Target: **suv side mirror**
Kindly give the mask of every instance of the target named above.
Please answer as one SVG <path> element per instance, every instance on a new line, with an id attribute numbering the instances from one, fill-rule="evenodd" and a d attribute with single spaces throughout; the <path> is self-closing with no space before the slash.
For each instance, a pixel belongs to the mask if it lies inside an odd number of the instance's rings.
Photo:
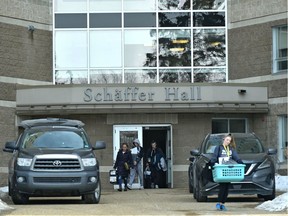
<path id="1" fill-rule="evenodd" d="M 198 149 L 194 149 L 190 151 L 190 154 L 193 156 L 200 156 L 201 155 L 199 150 Z"/>
<path id="2" fill-rule="evenodd" d="M 274 155 L 277 154 L 277 149 L 273 148 L 269 148 L 267 152 L 269 156 L 270 155 Z"/>
<path id="3" fill-rule="evenodd" d="M 16 142 L 14 141 L 8 141 L 10 142 L 6 142 L 5 145 L 4 149 L 2 150 L 5 152 L 13 152 L 13 151 L 18 149 L 17 145 L 16 147 Z"/>
<path id="4" fill-rule="evenodd" d="M 107 148 L 106 147 L 106 143 L 103 141 L 96 141 L 96 143 L 94 147 L 93 146 L 93 150 L 98 150 Z"/>

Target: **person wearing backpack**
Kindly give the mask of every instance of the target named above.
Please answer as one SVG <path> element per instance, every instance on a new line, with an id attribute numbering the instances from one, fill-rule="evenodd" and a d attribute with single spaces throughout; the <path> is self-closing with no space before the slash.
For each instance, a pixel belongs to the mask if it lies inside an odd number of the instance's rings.
<path id="1" fill-rule="evenodd" d="M 147 155 L 147 162 L 149 165 L 151 172 L 151 188 L 159 188 L 160 185 L 162 180 L 163 173 L 167 170 L 166 166 L 165 157 L 163 151 L 162 152 L 161 148 L 157 147 L 157 143 L 154 141 L 152 141 L 151 144 L 151 148 L 148 150 Z"/>

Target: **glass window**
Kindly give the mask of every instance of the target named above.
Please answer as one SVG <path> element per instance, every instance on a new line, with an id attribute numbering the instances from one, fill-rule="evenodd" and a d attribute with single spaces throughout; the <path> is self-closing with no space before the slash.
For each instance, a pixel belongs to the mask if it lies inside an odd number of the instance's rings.
<path id="1" fill-rule="evenodd" d="M 90 0 L 89 5 L 90 12 L 91 11 L 121 11 L 122 9 L 122 0 Z"/>
<path id="2" fill-rule="evenodd" d="M 110 84 L 117 83 L 122 83 L 122 70 L 120 69 L 109 69 L 105 70 L 90 70 L 90 84 L 103 84 L 112 83 Z"/>
<path id="3" fill-rule="evenodd" d="M 174 30 L 168 29 L 166 30 L 159 30 L 159 62 L 160 66 L 166 66 L 164 67 L 175 66 L 191 66 L 191 49 L 190 42 L 191 44 L 190 30 L 183 29 L 181 30 Z"/>
<path id="4" fill-rule="evenodd" d="M 87 0 L 76 0 L 78 1 L 72 0 L 54 0 L 54 6 L 55 12 L 80 12 L 87 11 Z"/>
<path id="5" fill-rule="evenodd" d="M 174 1 L 168 0 L 158 0 L 159 4 L 158 6 L 160 10 L 189 10 L 190 8 L 190 0 L 172 0 Z"/>
<path id="6" fill-rule="evenodd" d="M 125 13 L 124 16 L 124 27 L 156 27 L 156 13 Z"/>
<path id="7" fill-rule="evenodd" d="M 193 15 L 193 25 L 194 27 L 211 26 L 225 26 L 225 13 L 223 12 L 194 12 Z"/>
<path id="8" fill-rule="evenodd" d="M 246 131 L 246 120 L 244 119 L 230 119 L 230 128 L 229 132 L 234 133 L 245 133 Z"/>
<path id="9" fill-rule="evenodd" d="M 226 54 L 225 33 L 225 29 L 220 28 L 222 29 L 194 29 L 193 35 L 194 39 L 193 44 L 194 49 L 193 50 L 194 66 L 225 66 L 226 64 Z"/>
<path id="10" fill-rule="evenodd" d="M 247 129 L 246 119 L 245 118 L 241 119 L 232 119 L 227 118 L 229 119 L 212 119 L 212 133 L 246 133 Z"/>
<path id="11" fill-rule="evenodd" d="M 286 73 L 288 68 L 287 65 L 288 60 L 287 51 L 287 37 L 288 39 L 287 30 L 287 26 L 283 26 L 279 27 L 273 28 L 273 72 L 275 73 L 283 71 L 286 71 Z"/>
<path id="12" fill-rule="evenodd" d="M 282 162 L 287 161 L 288 157 L 288 146 L 287 125 L 287 115 L 280 115 L 282 116 L 278 116 L 278 152 L 277 150 L 279 162 Z"/>
<path id="13" fill-rule="evenodd" d="M 156 9 L 156 0 L 123 0 L 123 5 L 124 11 L 155 11 Z"/>
<path id="14" fill-rule="evenodd" d="M 212 131 L 213 135 L 215 133 L 225 133 L 229 132 L 228 127 L 228 119 L 212 119 Z"/>
<path id="15" fill-rule="evenodd" d="M 87 32 L 85 31 L 55 31 L 55 66 L 57 69 L 60 68 L 79 68 L 83 67 L 87 68 Z"/>
<path id="16" fill-rule="evenodd" d="M 90 14 L 89 18 L 90 20 L 90 28 L 120 28 L 122 24 L 121 21 L 121 13 L 99 13 L 97 14 Z"/>
<path id="17" fill-rule="evenodd" d="M 124 73 L 125 81 L 123 82 L 128 83 L 156 83 L 157 75 L 157 70 L 155 69 L 144 69 L 130 70 L 126 69 Z"/>
<path id="18" fill-rule="evenodd" d="M 194 82 L 215 82 L 213 83 L 220 82 L 226 82 L 226 75 L 225 68 L 197 68 L 193 70 L 194 78 Z"/>
<path id="19" fill-rule="evenodd" d="M 169 12 L 165 13 L 160 13 L 158 14 L 159 22 L 159 27 L 189 27 L 191 26 L 191 22 L 190 13 L 186 12 Z"/>
<path id="20" fill-rule="evenodd" d="M 225 10 L 225 1 L 227 0 L 193 0 L 193 9 L 196 10 L 204 10 L 208 9 L 217 10 Z"/>
<path id="21" fill-rule="evenodd" d="M 55 14 L 55 28 L 87 28 L 87 14 Z"/>
<path id="22" fill-rule="evenodd" d="M 153 67 L 157 66 L 156 47 L 156 30 L 125 30 L 124 35 L 125 33 L 124 46 L 124 63 L 125 67 Z"/>
<path id="23" fill-rule="evenodd" d="M 121 30 L 100 30 L 98 31 L 90 31 L 90 67 L 120 67 L 122 66 L 121 53 L 122 52 L 121 45 Z"/>
<path id="24" fill-rule="evenodd" d="M 159 83 L 191 83 L 191 69 L 160 69 L 159 72 Z"/>
<path id="25" fill-rule="evenodd" d="M 86 84 L 88 83 L 87 72 L 86 70 L 77 70 L 79 71 L 73 70 L 57 70 L 55 73 L 55 84 Z"/>

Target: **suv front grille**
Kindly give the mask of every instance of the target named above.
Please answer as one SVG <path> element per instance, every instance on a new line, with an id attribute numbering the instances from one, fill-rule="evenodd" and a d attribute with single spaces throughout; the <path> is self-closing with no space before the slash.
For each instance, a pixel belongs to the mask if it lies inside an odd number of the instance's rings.
<path id="1" fill-rule="evenodd" d="M 51 159 L 43 158 L 37 158 L 34 164 L 34 170 L 44 171 L 51 170 L 67 170 L 65 171 L 73 170 L 73 171 L 77 170 L 81 170 L 81 165 L 78 159 L 68 158 L 70 159 L 54 159 L 56 158 Z"/>
<path id="2" fill-rule="evenodd" d="M 81 181 L 81 177 L 34 177 L 33 179 L 35 183 L 80 183 Z"/>

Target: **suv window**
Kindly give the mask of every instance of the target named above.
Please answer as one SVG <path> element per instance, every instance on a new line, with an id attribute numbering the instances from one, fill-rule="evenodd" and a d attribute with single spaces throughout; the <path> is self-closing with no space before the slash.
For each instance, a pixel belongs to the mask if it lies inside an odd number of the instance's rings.
<path id="1" fill-rule="evenodd" d="M 25 134 L 24 136 L 24 140 L 22 146 L 22 148 L 26 149 L 35 148 L 69 148 L 76 149 L 89 148 L 89 145 L 85 135 L 81 132 L 77 133 L 76 131 L 55 130 L 47 131 L 40 130 L 42 131 L 31 131 Z"/>

